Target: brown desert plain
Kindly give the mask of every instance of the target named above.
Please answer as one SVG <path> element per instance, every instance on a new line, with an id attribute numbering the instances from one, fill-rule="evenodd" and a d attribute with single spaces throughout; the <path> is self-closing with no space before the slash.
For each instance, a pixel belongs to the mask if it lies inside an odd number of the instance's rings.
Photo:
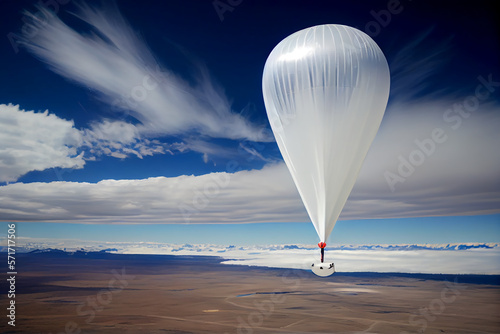
<path id="1" fill-rule="evenodd" d="M 320 278 L 307 271 L 226 265 L 220 263 L 221 259 L 216 257 L 201 257 L 148 255 L 127 255 L 83 252 L 67 253 L 54 251 L 34 254 L 17 254 L 18 274 L 16 278 L 16 327 L 8 325 L 5 315 L 0 328 L 1 333 L 199 333 L 500 333 L 500 290 L 497 277 L 361 273 L 339 273 L 327 278 Z M 4 313 L 8 300 L 5 293 L 1 296 Z"/>

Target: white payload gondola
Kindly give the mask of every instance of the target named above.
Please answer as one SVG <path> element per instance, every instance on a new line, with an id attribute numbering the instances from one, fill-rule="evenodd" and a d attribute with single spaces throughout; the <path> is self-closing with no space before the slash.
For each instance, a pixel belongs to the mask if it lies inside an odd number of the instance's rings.
<path id="1" fill-rule="evenodd" d="M 314 263 L 311 265 L 311 269 L 313 273 L 319 276 L 324 277 L 329 276 L 335 273 L 335 268 L 334 263 L 329 263 L 323 262 L 325 263 L 317 262 L 319 263 Z"/>

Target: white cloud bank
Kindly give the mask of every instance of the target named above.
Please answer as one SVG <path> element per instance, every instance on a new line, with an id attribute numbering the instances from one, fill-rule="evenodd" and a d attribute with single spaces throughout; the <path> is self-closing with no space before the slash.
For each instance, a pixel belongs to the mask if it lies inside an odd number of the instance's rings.
<path id="1" fill-rule="evenodd" d="M 0 104 L 0 181 L 9 182 L 14 181 L 22 175 L 30 171 L 40 171 L 50 168 L 58 167 L 63 168 L 82 168 L 85 163 L 82 153 L 78 154 L 76 149 L 82 142 L 81 134 L 74 126 L 73 121 L 64 120 L 46 111 L 42 113 L 20 110 L 19 106 Z"/>
<path id="2" fill-rule="evenodd" d="M 325 262 L 334 262 L 336 271 L 341 272 L 393 272 L 416 273 L 451 274 L 500 274 L 500 250 L 498 247 L 493 249 L 479 249 L 459 251 L 423 250 L 396 251 L 384 249 L 376 250 L 325 250 Z M 227 259 L 224 263 L 230 264 L 287 268 L 310 269 L 311 264 L 319 262 L 319 250 L 279 250 L 271 251 L 261 250 L 263 251 L 236 255 L 230 253 L 222 256 Z"/>
<path id="3" fill-rule="evenodd" d="M 500 246 L 494 243 L 486 244 L 469 244 L 417 245 L 367 245 L 328 247 L 325 252 L 325 261 L 334 261 L 337 272 L 390 272 L 413 273 L 456 274 L 500 274 Z M 309 269 L 311 264 L 319 262 L 319 248 L 309 245 L 294 245 L 238 246 L 229 246 L 202 244 L 172 244 L 141 242 L 103 242 L 57 239 L 34 239 L 21 237 L 18 241 L 18 251 L 30 251 L 38 249 L 56 249 L 65 250 L 69 252 L 83 249 L 87 251 L 100 251 L 106 249 L 114 253 L 127 254 L 198 255 L 220 256 L 224 259 L 223 263 L 228 264 L 282 268 Z M 5 237 L 0 242 L 0 248 L 6 245 Z"/>
<path id="4" fill-rule="evenodd" d="M 0 221 L 37 221 L 105 223 L 187 223 L 191 222 L 204 223 L 242 223 L 296 220 L 299 216 L 301 221 L 307 221 L 306 214 L 287 171 L 283 165 L 269 166 L 263 170 L 243 171 L 232 173 L 216 173 L 200 176 L 158 177 L 141 180 L 106 180 L 96 183 L 56 182 L 47 183 L 11 184 L 0 187 Z M 234 171 L 239 166 L 235 162 Z"/>
<path id="5" fill-rule="evenodd" d="M 309 219 L 285 165 L 281 163 L 267 166 L 261 170 L 214 173 L 200 176 L 158 177 L 141 180 L 106 180 L 96 183 L 58 182 L 45 183 L 11 184 L 0 187 L 0 221 L 21 221 L 99 223 L 249 223 L 272 222 L 308 222 Z M 381 188 L 375 187 L 370 183 L 358 185 L 352 194 L 340 218 L 346 219 L 395 218 L 452 215 L 492 214 L 499 211 L 500 191 L 493 189 L 485 194 L 485 189 L 467 188 L 468 182 L 451 187 L 439 186 L 435 188 L 410 190 L 391 192 L 384 183 Z M 239 165 L 235 162 L 227 167 L 236 171 Z"/>

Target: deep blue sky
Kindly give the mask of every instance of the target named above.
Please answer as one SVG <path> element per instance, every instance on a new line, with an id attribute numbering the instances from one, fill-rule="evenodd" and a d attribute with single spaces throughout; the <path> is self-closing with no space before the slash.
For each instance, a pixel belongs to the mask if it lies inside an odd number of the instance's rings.
<path id="1" fill-rule="evenodd" d="M 269 223 L 224 225 L 220 224 L 144 225 L 112 225 L 62 224 L 54 223 L 25 223 L 17 223 L 17 234 L 26 238 L 67 239 L 116 242 L 137 242 L 146 241 L 151 242 L 180 244 L 187 243 L 209 243 L 219 245 L 248 245 L 291 244 L 316 244 L 317 235 L 310 224 L 296 223 Z M 489 243 L 498 242 L 500 233 L 499 215 L 488 215 L 480 218 L 468 216 L 456 217 L 439 217 L 396 219 L 342 221 L 337 223 L 333 235 L 330 240 L 330 244 L 416 244 L 420 243 L 439 244 L 468 242 Z M 3 230 L 8 230 L 5 222 Z"/>
<path id="2" fill-rule="evenodd" d="M 212 1 L 117 1 L 117 6 L 133 31 L 148 47 L 158 63 L 193 86 L 197 79 L 196 65 L 205 66 L 212 82 L 220 86 L 225 97 L 231 104 L 231 112 L 242 115 L 249 124 L 269 129 L 261 91 L 262 70 L 267 57 L 274 46 L 291 33 L 315 25 L 331 23 L 349 25 L 371 34 L 386 55 L 393 75 L 389 105 L 431 98 L 435 101 L 461 100 L 475 90 L 478 75 L 490 75 L 500 81 L 498 20 L 492 2 L 478 1 L 466 5 L 452 1 L 431 2 L 403 0 L 385 24 L 376 23 L 376 16 L 387 10 L 388 1 L 244 1 L 224 13 L 221 21 Z M 164 145 L 185 142 L 189 148 L 184 151 L 139 157 L 130 154 L 125 158 L 118 158 L 105 154 L 91 154 L 89 147 L 78 147 L 77 153 L 84 152 L 85 164 L 81 169 L 65 168 L 57 164 L 24 173 L 8 183 L 52 182 L 56 181 L 97 183 L 102 180 L 136 180 L 162 176 L 198 175 L 227 171 L 228 161 L 236 161 L 239 167 L 246 170 L 260 169 L 267 164 L 281 162 L 281 156 L 274 142 L 264 142 L 241 138 L 217 137 L 191 131 L 175 134 L 167 132 L 146 135 Z M 21 35 L 24 26 L 23 11 L 38 12 L 37 1 L 4 0 L 0 4 L 0 32 L 3 37 L 0 47 L 0 104 L 14 104 L 23 110 L 41 112 L 47 110 L 61 119 L 74 121 L 74 129 L 83 131 L 104 120 L 141 124 L 136 118 L 106 102 L 102 92 L 56 71 L 45 61 L 19 45 L 13 46 L 8 38 L 14 34 Z M 348 221 L 340 223 L 334 231 L 336 243 L 370 243 L 370 235 L 379 243 L 499 241 L 499 215 L 486 215 L 494 208 L 488 207 L 471 218 L 452 217 L 419 219 Z M 130 226 L 64 225 L 35 222 L 26 224 L 18 230 L 30 237 L 58 237 L 92 239 L 94 235 L 118 235 L 123 227 L 123 238 L 128 240 L 133 235 L 152 241 L 162 241 L 153 235 L 161 233 L 172 235 L 188 233 L 195 235 L 198 242 L 225 243 L 227 238 L 216 237 L 223 234 L 234 236 L 241 244 L 271 242 L 271 235 L 289 231 L 276 240 L 281 243 L 298 242 L 305 235 L 305 242 L 315 242 L 315 234 L 311 224 L 206 225 L 197 231 L 195 225 L 136 225 Z M 56 8 L 56 16 L 77 32 L 87 36 L 96 30 L 73 15 L 78 9 L 74 1 Z M 494 92 L 488 102 L 498 105 L 498 92 Z M 210 148 L 194 148 L 193 142 L 201 142 Z M 100 9 L 100 1 L 86 1 Z M 52 209 L 59 208 L 58 202 L 51 202 Z M 392 233 L 396 225 L 407 226 Z M 7 215 L 0 213 L 0 220 L 6 220 Z M 229 208 L 226 215 L 231 216 L 234 209 Z M 374 27 L 380 27 L 379 33 L 374 33 Z M 6 180 L 0 180 L 0 186 L 6 185 Z M 165 237 L 165 241 L 172 242 L 174 238 Z M 468 183 L 475 184 L 473 175 Z M 9 150 L 7 144 L 0 151 Z M 264 232 L 267 237 L 259 241 Z M 259 154 L 248 153 L 252 149 Z M 464 227 L 457 231 L 454 226 Z"/>
<path id="3" fill-rule="evenodd" d="M 186 60 L 186 55 L 204 63 L 214 78 L 224 89 L 227 96 L 233 103 L 233 110 L 246 112 L 249 119 L 258 124 L 267 124 L 261 89 L 262 70 L 268 54 L 277 43 L 292 32 L 314 25 L 332 23 L 349 25 L 370 32 L 375 21 L 371 11 L 379 12 L 387 9 L 387 1 L 355 1 L 350 3 L 338 1 L 243 1 L 232 11 L 225 11 L 221 22 L 211 1 L 144 1 L 139 3 L 132 1 L 118 1 L 118 6 L 124 16 L 162 62 L 185 78 L 190 76 L 190 61 Z M 477 2 L 467 5 L 447 1 L 438 3 L 401 1 L 401 13 L 390 16 L 390 22 L 372 37 L 381 47 L 390 63 L 405 45 L 425 34 L 425 48 L 414 51 L 423 58 L 428 50 L 445 44 L 450 45 L 442 56 L 443 62 L 422 92 L 415 87 L 415 93 L 425 93 L 443 90 L 455 95 L 472 90 L 478 73 L 498 73 L 498 24 L 494 22 L 495 11 L 489 2 Z M 120 113 L 111 111 L 108 105 L 100 103 L 94 92 L 69 81 L 52 71 L 21 47 L 16 54 L 7 37 L 8 33 L 19 33 L 24 25 L 22 10 L 36 12 L 35 1 L 2 1 L 2 17 L 0 28 L 5 37 L 0 45 L 1 62 L 0 72 L 4 78 L 0 88 L 0 101 L 19 105 L 26 110 L 48 110 L 62 118 L 74 120 L 76 128 L 84 128 L 92 121 L 105 117 L 117 119 L 127 117 Z M 200 154 L 187 153 L 175 158 L 168 155 L 158 155 L 141 159 L 133 158 L 121 163 L 119 169 L 113 167 L 117 159 L 101 157 L 97 163 L 87 162 L 86 168 L 63 173 L 62 179 L 66 181 L 97 181 L 108 178 L 142 178 L 152 176 L 173 176 L 192 173 L 198 175 L 213 171 L 223 171 L 226 158 L 213 157 L 217 165 L 200 163 Z M 84 30 L 89 28 L 69 13 L 76 10 L 74 2 L 59 7 L 57 16 L 72 26 Z M 29 173 L 18 180 L 24 182 L 57 180 L 62 176 L 52 170 Z M 247 169 L 263 167 L 262 161 L 253 160 L 250 164 L 244 155 L 240 161 Z M 273 144 L 264 144 L 263 151 L 271 157 L 280 157 L 279 153 Z M 230 142 L 221 145 L 237 147 L 238 143 Z M 407 71 L 418 73 L 421 69 L 417 67 Z"/>

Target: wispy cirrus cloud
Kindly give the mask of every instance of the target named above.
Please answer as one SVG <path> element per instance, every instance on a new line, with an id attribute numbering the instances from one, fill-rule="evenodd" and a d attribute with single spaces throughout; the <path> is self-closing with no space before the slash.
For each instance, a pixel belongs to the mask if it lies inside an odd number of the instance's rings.
<path id="1" fill-rule="evenodd" d="M 193 74 L 190 82 L 160 63 L 145 43 L 124 18 L 114 3 L 110 2 L 106 7 L 96 8 L 80 3 L 75 17 L 88 24 L 89 31 L 83 32 L 69 26 L 53 13 L 42 6 L 38 6 L 40 16 L 25 13 L 26 33 L 36 31 L 35 35 L 25 35 L 21 42 L 26 49 L 50 67 L 53 71 L 78 84 L 91 89 L 99 99 L 117 111 L 116 119 L 104 118 L 93 121 L 84 128 L 76 129 L 72 121 L 66 121 L 53 114 L 44 117 L 40 114 L 20 109 L 13 115 L 5 113 L 11 122 L 0 124 L 6 130 L 1 134 L 15 133 L 0 144 L 2 152 L 0 182 L 15 181 L 27 172 L 55 167 L 66 168 L 82 168 L 87 160 L 95 160 L 102 156 L 110 156 L 123 159 L 132 156 L 140 158 L 156 154 L 172 154 L 189 151 L 201 152 L 205 163 L 211 157 L 233 155 L 210 141 L 214 138 L 255 141 L 273 141 L 272 136 L 265 126 L 253 124 L 240 113 L 234 111 L 223 90 L 210 75 L 201 62 L 191 59 Z M 44 135 L 46 131 L 36 125 L 47 127 L 49 121 L 65 125 L 50 135 L 52 139 L 60 135 L 67 136 L 50 147 L 49 143 L 34 145 L 35 141 L 44 142 L 50 138 Z M 123 113 L 136 118 L 132 123 L 130 117 L 123 117 Z M 63 134 L 62 130 L 71 133 L 73 137 Z"/>
<path id="2" fill-rule="evenodd" d="M 432 34 L 434 29 L 432 27 L 427 30 L 412 38 L 406 40 L 407 36 L 405 36 L 405 42 L 388 60 L 391 73 L 391 90 L 390 92 L 391 100 L 402 101 L 415 101 L 418 96 L 424 95 L 426 99 L 439 97 L 450 92 L 446 89 L 436 90 L 431 93 L 427 91 L 430 85 L 442 69 L 444 64 L 451 58 L 450 50 L 452 49 L 451 38 L 438 43 L 432 40 Z"/>
<path id="3" fill-rule="evenodd" d="M 38 32 L 34 37 L 25 36 L 23 44 L 26 49 L 48 65 L 53 70 L 66 78 L 95 91 L 103 101 L 128 113 L 140 121 L 136 126 L 136 136 L 182 136 L 186 134 L 199 134 L 213 138 L 244 139 L 255 141 L 273 141 L 263 126 L 254 124 L 232 109 L 231 104 L 220 87 L 201 64 L 193 64 L 196 71 L 194 75 L 194 83 L 190 83 L 173 71 L 159 63 L 146 44 L 123 17 L 115 4 L 108 3 L 106 8 L 94 8 L 82 3 L 76 16 L 89 25 L 92 33 L 80 32 L 64 23 L 61 19 L 43 7 L 38 8 L 48 20 L 42 22 L 30 15 L 26 15 L 27 23 Z"/>

